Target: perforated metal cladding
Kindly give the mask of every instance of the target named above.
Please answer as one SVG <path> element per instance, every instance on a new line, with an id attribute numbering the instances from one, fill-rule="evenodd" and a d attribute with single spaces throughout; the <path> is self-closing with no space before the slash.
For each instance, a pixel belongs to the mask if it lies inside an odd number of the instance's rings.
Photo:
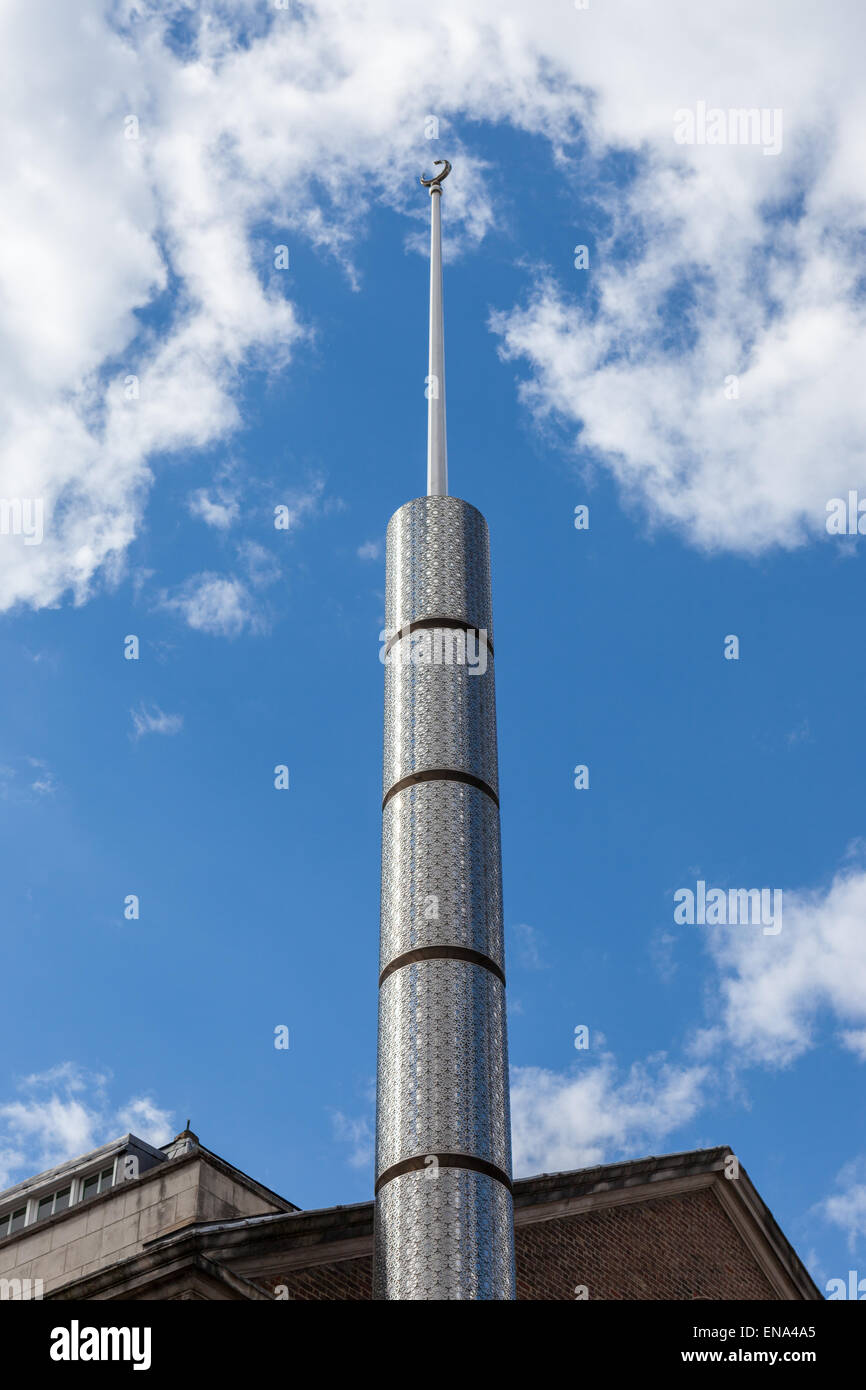
<path id="1" fill-rule="evenodd" d="M 503 969 L 501 862 L 499 817 L 496 805 L 486 793 L 467 784 L 451 781 L 431 781 L 404 788 L 386 804 L 383 817 L 382 871 L 382 900 L 380 970 L 405 952 L 432 945 L 448 944 L 470 949 L 492 958 Z"/>
<path id="2" fill-rule="evenodd" d="M 489 654 L 485 673 L 471 673 L 469 666 L 403 663 L 401 657 L 410 636 L 395 643 L 385 674 L 385 715 L 383 777 L 384 791 L 409 774 L 434 769 L 458 769 L 481 779 L 498 790 L 494 670 Z"/>
<path id="3" fill-rule="evenodd" d="M 386 626 L 393 630 L 424 617 L 445 616 L 465 621 L 474 628 L 485 629 L 493 640 L 490 588 L 489 540 L 486 520 L 476 508 L 457 498 L 445 496 L 421 497 L 403 505 L 390 519 L 387 532 Z"/>
<path id="4" fill-rule="evenodd" d="M 383 811 L 381 970 L 393 966 L 380 987 L 376 1174 L 384 1179 L 377 1195 L 376 1254 L 379 1298 L 514 1298 L 511 1196 L 504 1182 L 469 1168 L 440 1166 L 437 1177 L 391 1171 L 405 1160 L 432 1155 L 469 1155 L 510 1176 L 510 1130 L 504 989 L 500 977 L 480 962 L 436 956 L 437 948 L 471 951 L 504 969 L 499 818 L 496 801 L 486 790 L 448 776 L 460 772 L 498 791 L 494 670 L 490 648 L 471 645 L 468 664 L 460 660 L 461 622 L 492 635 L 487 527 L 479 512 L 456 498 L 427 496 L 407 504 L 392 517 L 388 532 L 386 625 L 392 632 L 414 622 L 439 618 L 446 625 L 399 638 L 391 647 L 385 677 L 384 793 L 419 772 L 434 776 L 392 792 Z M 432 958 L 402 959 L 423 948 Z"/>
<path id="5" fill-rule="evenodd" d="M 510 1138 L 504 989 L 500 980 L 485 967 L 460 960 L 432 959 L 403 966 L 384 980 L 380 988 L 377 1152 L 376 1177 L 397 1162 L 413 1155 L 460 1151 L 484 1159 L 510 1174 Z"/>
<path id="6" fill-rule="evenodd" d="M 513 1263 L 513 1212 L 511 1195 L 503 1185 L 486 1175 L 466 1170 L 440 1167 L 433 1177 L 428 1170 L 411 1172 L 398 1177 L 379 1190 L 376 1205 L 374 1297 L 395 1300 L 506 1300 L 515 1298 Z"/>

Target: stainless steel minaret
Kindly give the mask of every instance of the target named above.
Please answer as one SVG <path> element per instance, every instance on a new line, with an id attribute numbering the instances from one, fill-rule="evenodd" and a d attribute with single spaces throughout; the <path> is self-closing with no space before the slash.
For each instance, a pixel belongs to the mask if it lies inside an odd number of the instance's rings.
<path id="1" fill-rule="evenodd" d="M 447 492 L 440 213 L 441 185 L 451 166 L 440 159 L 444 171 L 424 183 L 431 195 L 430 363 L 428 381 L 428 493 L 402 506 L 390 520 L 387 535 L 383 832 L 376 1165 L 375 1297 L 392 1300 L 511 1300 L 515 1295 L 497 755 L 488 531 L 482 514 Z"/>

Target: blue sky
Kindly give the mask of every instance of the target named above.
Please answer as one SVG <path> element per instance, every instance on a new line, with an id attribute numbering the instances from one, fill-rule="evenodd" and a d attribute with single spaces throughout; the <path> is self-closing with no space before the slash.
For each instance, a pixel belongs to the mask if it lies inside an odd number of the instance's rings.
<path id="1" fill-rule="evenodd" d="M 315 4 L 278 13 L 242 3 L 198 31 L 186 6 L 94 4 L 49 32 L 20 4 L 4 22 L 23 71 L 38 52 L 41 87 L 5 95 L 22 134 L 8 172 L 15 234 L 4 270 L 8 367 L 0 496 L 45 498 L 43 543 L 0 534 L 0 792 L 6 988 L 1 1028 L 0 1167 L 8 1183 L 126 1130 L 163 1143 L 190 1118 L 204 1144 L 306 1208 L 371 1196 L 378 923 L 384 530 L 392 511 L 425 488 L 426 198 L 416 179 L 444 155 L 455 164 L 443 201 L 450 483 L 487 516 L 492 542 L 515 1155 L 520 1174 L 729 1143 L 820 1283 L 866 1265 L 866 1022 L 864 750 L 863 539 L 827 535 L 826 500 L 866 486 L 862 444 L 862 197 L 851 155 L 864 131 L 847 4 L 827 30 L 791 33 L 790 6 L 686 25 L 671 2 L 654 28 L 626 1 L 580 15 L 542 4 L 530 35 L 516 6 L 446 4 L 432 28 L 421 6 Z M 672 113 L 700 102 L 784 110 L 783 148 L 676 145 Z M 677 925 L 673 893 L 700 880 L 714 887 L 782 889 L 783 927 Z M 65 118 L 42 135 L 33 106 L 48 95 Z M 275 765 L 290 767 L 290 790 L 273 788 Z M 140 920 L 124 920 L 126 895 L 139 895 Z M 123 659 L 127 634 L 140 638 L 140 660 Z M 277 1025 L 290 1028 L 289 1051 L 272 1046 Z M 740 637 L 739 661 L 723 657 L 727 635 Z M 574 789 L 575 765 L 589 766 L 589 789 Z M 590 1049 L 574 1049 L 577 1025 L 590 1027 Z M 292 513 L 288 532 L 272 525 L 279 504 Z M 286 244 L 290 269 L 274 269 L 274 247 Z M 833 64 L 839 93 L 818 91 Z"/>

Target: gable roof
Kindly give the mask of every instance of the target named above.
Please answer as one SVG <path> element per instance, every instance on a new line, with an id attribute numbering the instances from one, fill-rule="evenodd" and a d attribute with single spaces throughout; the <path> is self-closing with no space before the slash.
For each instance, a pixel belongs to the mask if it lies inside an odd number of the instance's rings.
<path id="1" fill-rule="evenodd" d="M 156 1237 L 131 1259 L 55 1290 L 50 1296 L 63 1299 L 112 1297 L 141 1296 L 137 1291 L 175 1279 L 183 1269 L 222 1268 L 236 1280 L 231 1292 L 216 1296 L 271 1298 L 268 1282 L 290 1271 L 347 1260 L 370 1260 L 373 1248 L 373 1201 L 306 1211 L 294 1209 L 187 1225 Z M 520 1179 L 514 1183 L 515 1223 L 517 1228 L 624 1204 L 651 1202 L 709 1188 L 778 1297 L 784 1300 L 819 1300 L 823 1297 L 730 1148 L 723 1146 Z M 210 1161 L 224 1162 L 204 1149 Z"/>

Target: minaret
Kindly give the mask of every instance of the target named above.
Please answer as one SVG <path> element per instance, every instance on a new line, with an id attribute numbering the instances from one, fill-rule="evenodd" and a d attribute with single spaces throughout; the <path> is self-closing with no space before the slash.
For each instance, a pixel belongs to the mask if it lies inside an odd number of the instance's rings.
<path id="1" fill-rule="evenodd" d="M 498 782 L 488 530 L 483 516 L 469 504 L 447 494 L 440 206 L 447 160 L 441 173 L 425 181 L 432 197 L 427 495 L 404 504 L 390 519 L 387 535 L 383 832 L 376 1160 L 375 1297 L 390 1300 L 509 1300 L 515 1297 Z"/>

